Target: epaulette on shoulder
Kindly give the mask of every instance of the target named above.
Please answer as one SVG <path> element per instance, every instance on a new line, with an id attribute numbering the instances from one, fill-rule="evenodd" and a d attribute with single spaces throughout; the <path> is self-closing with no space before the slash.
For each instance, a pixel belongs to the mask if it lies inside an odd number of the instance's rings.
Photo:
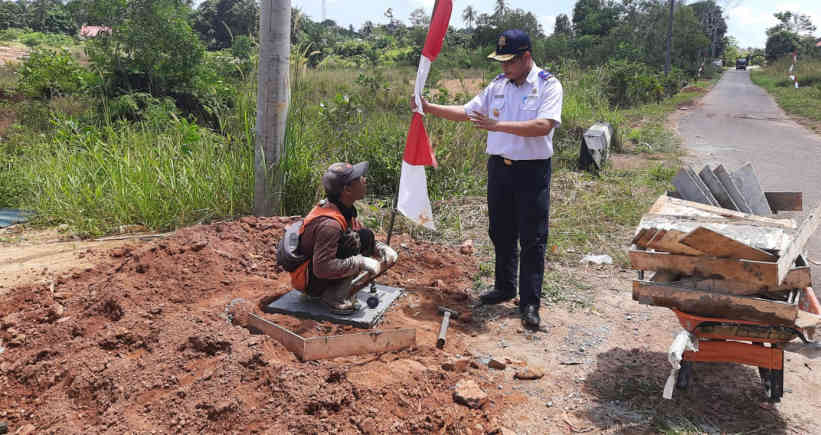
<path id="1" fill-rule="evenodd" d="M 543 70 L 541 71 L 540 71 L 538 75 L 541 79 L 545 81 L 549 80 L 553 76 L 550 72 Z"/>
<path id="2" fill-rule="evenodd" d="M 502 79 L 506 76 L 505 75 L 504 73 L 501 73 L 495 77 L 494 80 L 495 81 Z"/>

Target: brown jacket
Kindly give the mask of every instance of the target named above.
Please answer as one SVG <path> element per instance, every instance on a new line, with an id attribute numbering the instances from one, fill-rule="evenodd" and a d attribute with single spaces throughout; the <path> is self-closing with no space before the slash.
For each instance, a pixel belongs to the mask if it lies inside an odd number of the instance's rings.
<path id="1" fill-rule="evenodd" d="M 312 258 L 311 270 L 316 277 L 322 279 L 339 279 L 354 275 L 359 272 L 359 266 L 354 262 L 353 258 L 341 259 L 336 258 L 339 241 L 345 230 L 336 219 L 329 217 L 318 217 L 305 226 L 300 237 L 299 252 Z M 361 227 L 354 216 L 348 224 L 349 228 L 357 229 Z M 316 207 L 329 207 L 339 212 L 338 208 L 329 201 Z"/>

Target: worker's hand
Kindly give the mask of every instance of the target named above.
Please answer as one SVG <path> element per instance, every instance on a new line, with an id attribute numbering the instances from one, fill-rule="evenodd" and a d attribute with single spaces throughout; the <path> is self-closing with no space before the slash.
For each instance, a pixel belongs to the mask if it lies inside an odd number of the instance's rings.
<path id="1" fill-rule="evenodd" d="M 381 243 L 377 243 L 376 249 L 379 254 L 384 260 L 388 265 L 392 265 L 398 260 L 398 255 L 396 251 L 389 246 Z"/>
<path id="2" fill-rule="evenodd" d="M 429 105 L 427 101 L 423 98 L 425 97 L 420 97 L 420 99 L 422 103 L 422 111 L 424 112 L 428 112 Z M 411 96 L 410 102 L 412 111 L 416 111 L 417 109 L 416 101 L 414 96 Z"/>
<path id="3" fill-rule="evenodd" d="M 471 123 L 477 128 L 489 131 L 496 131 L 498 121 L 487 116 L 481 112 L 473 111 L 468 117 Z"/>
<path id="4" fill-rule="evenodd" d="M 356 255 L 357 261 L 360 267 L 360 271 L 366 271 L 375 276 L 379 274 L 381 270 L 381 263 L 378 261 L 372 258 L 360 255 Z"/>

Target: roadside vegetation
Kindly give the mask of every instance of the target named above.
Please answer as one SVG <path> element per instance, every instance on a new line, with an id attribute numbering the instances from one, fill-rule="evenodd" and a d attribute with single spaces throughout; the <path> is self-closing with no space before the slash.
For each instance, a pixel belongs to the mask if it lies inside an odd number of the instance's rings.
<path id="1" fill-rule="evenodd" d="M 817 131 L 821 131 L 821 47 L 817 47 L 817 40 L 813 35 L 816 29 L 809 16 L 795 11 L 785 11 L 774 14 L 778 24 L 766 30 L 768 36 L 764 53 L 768 64 L 759 70 L 750 71 L 752 81 L 767 90 L 787 113 L 795 116 L 803 123 Z M 797 55 L 797 61 L 792 70 L 793 54 Z M 795 82 L 791 76 L 795 76 L 800 87 L 795 89 Z"/>
<path id="2" fill-rule="evenodd" d="M 32 209 L 44 225 L 65 223 L 82 235 L 102 235 L 132 223 L 157 231 L 251 213 L 253 198 L 253 149 L 256 114 L 257 10 L 254 2 L 238 0 L 207 0 L 194 9 L 173 0 L 135 1 L 127 9 L 119 2 L 91 2 L 85 8 L 49 9 L 53 20 L 36 21 L 37 14 L 21 13 L 18 17 L 35 21 L 0 23 L 0 39 L 28 48 L 27 58 L 0 68 L 0 112 L 6 125 L 0 144 L 0 206 Z M 665 115 L 700 92 L 692 85 L 706 46 L 721 51 L 723 40 L 710 40 L 698 17 L 719 11 L 712 2 L 703 7 L 678 6 L 675 35 L 688 43 L 676 44 L 670 74 L 663 73 L 663 2 L 646 2 L 640 6 L 608 5 L 581 0 L 571 18 L 562 15 L 548 38 L 533 14 L 499 3 L 492 13 L 464 10 L 469 27 L 449 30 L 445 46 L 429 77 L 429 98 L 440 103 L 464 103 L 499 73 L 498 65 L 485 61 L 502 28 L 520 27 L 532 34 L 536 63 L 556 74 L 565 88 L 563 124 L 556 133 L 551 236 L 552 253 L 558 257 L 594 249 L 618 257 L 621 238 L 651 201 L 667 188 L 677 165 L 677 141 L 664 126 Z M 293 11 L 291 100 L 284 166 L 286 179 L 282 215 L 304 214 L 321 195 L 319 176 L 333 160 L 370 160 L 369 198 L 363 212 L 370 224 L 386 230 L 392 196 L 396 190 L 410 112 L 407 104 L 430 13 L 420 9 L 412 14 L 407 25 L 386 10 L 387 24 L 366 23 L 361 30 L 339 27 L 333 21 L 315 22 L 297 10 Z M 439 231 L 431 234 L 398 220 L 398 229 L 428 239 L 460 241 L 482 226 L 485 185 L 485 135 L 467 124 L 426 119 L 440 167 L 427 174 Z M 623 157 L 596 176 L 576 170 L 581 134 L 596 121 L 606 121 L 618 128 L 613 153 Z M 76 38 L 80 21 L 110 28 L 93 38 Z M 714 78 L 718 71 L 707 62 L 701 78 Z M 643 34 L 629 33 L 630 28 L 643 28 Z M 0 10 L 0 18 L 17 18 Z"/>
<path id="3" fill-rule="evenodd" d="M 804 120 L 806 124 L 817 130 L 821 130 L 821 59 L 814 59 L 808 60 L 800 59 L 795 72 L 799 85 L 797 90 L 794 85 L 794 81 L 790 79 L 790 68 L 793 60 L 789 57 L 784 57 L 779 60 L 759 70 L 754 70 L 750 72 L 753 82 L 767 90 L 774 97 L 781 108 L 791 115 L 796 115 Z"/>

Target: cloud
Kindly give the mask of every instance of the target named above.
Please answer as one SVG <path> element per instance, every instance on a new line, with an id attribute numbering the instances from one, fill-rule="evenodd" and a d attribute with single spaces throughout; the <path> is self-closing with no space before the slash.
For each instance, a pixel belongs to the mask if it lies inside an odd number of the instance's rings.
<path id="1" fill-rule="evenodd" d="M 538 18 L 539 22 L 542 26 L 544 33 L 548 35 L 552 34 L 555 26 L 555 16 L 551 15 L 547 15 L 545 16 L 541 16 Z"/>

